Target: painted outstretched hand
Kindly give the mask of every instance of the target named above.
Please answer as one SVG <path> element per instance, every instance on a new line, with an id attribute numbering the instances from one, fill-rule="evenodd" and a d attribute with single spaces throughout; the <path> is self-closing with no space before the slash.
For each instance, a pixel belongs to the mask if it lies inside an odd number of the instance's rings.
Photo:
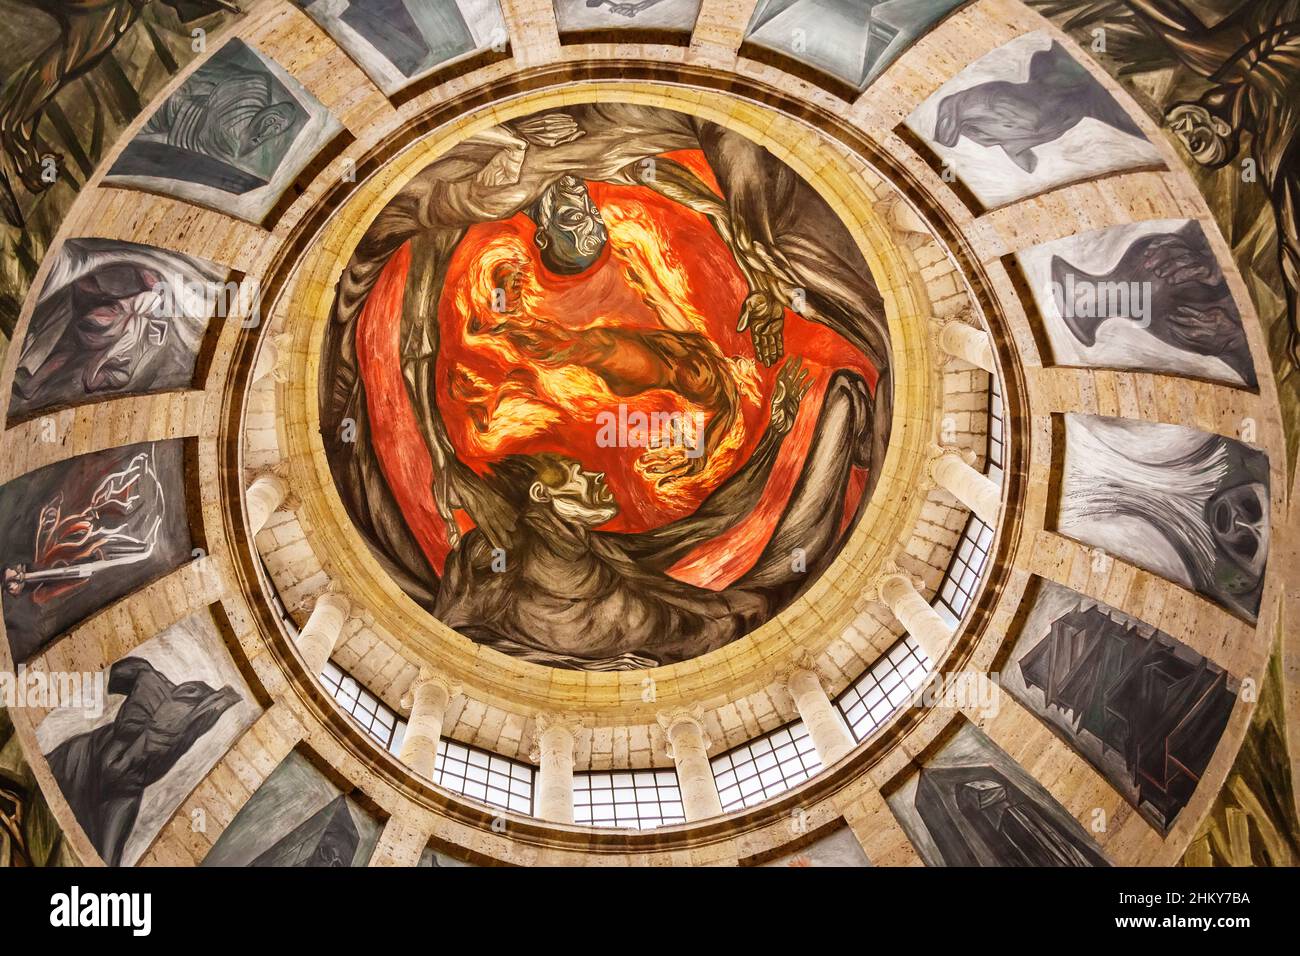
<path id="1" fill-rule="evenodd" d="M 771 411 L 770 428 L 777 433 L 783 435 L 789 432 L 797 417 L 801 402 L 811 388 L 814 378 L 810 370 L 802 365 L 802 358 L 792 356 L 785 361 L 778 373 L 776 382 L 770 405 Z"/>

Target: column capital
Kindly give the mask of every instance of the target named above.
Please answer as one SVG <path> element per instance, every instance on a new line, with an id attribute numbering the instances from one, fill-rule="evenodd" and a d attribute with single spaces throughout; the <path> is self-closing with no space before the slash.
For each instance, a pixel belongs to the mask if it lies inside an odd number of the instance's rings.
<path id="1" fill-rule="evenodd" d="M 826 681 L 827 677 L 821 665 L 806 648 L 799 650 L 777 674 L 776 683 L 789 692 L 791 680 L 801 673 L 812 673 L 820 683 Z"/>
<path id="2" fill-rule="evenodd" d="M 666 736 L 666 750 L 669 756 L 673 756 L 673 739 L 679 728 L 693 726 L 699 735 L 705 751 L 712 745 L 705 728 L 703 710 L 699 704 L 689 707 L 679 707 L 660 712 L 655 716 Z"/>
<path id="3" fill-rule="evenodd" d="M 941 370 L 946 369 L 956 357 L 945 347 L 944 340 L 945 331 L 950 324 L 964 322 L 964 312 L 955 315 L 945 316 L 932 316 L 929 328 L 929 339 L 933 348 L 935 367 Z"/>
<path id="4" fill-rule="evenodd" d="M 939 368 L 946 368 L 954 358 L 991 373 L 996 369 L 996 362 L 993 352 L 991 339 L 987 330 L 981 326 L 972 309 L 968 307 L 954 315 L 946 317 L 934 317 L 931 327 L 931 337 L 936 353 L 936 363 Z"/>
<path id="5" fill-rule="evenodd" d="M 332 580 L 323 590 L 316 595 L 312 601 L 312 608 L 320 607 L 340 613 L 346 618 L 351 614 L 351 603 L 348 597 L 341 592 Z"/>
<path id="6" fill-rule="evenodd" d="M 884 564 L 867 590 L 874 600 L 892 609 L 891 592 L 896 593 L 899 588 L 908 588 L 919 593 L 924 583 L 921 578 L 906 571 L 892 561 Z"/>
<path id="7" fill-rule="evenodd" d="M 285 384 L 289 382 L 290 378 L 287 367 L 287 357 L 290 353 L 293 337 L 290 333 L 283 331 L 271 335 L 268 343 L 273 350 L 271 374 L 275 382 L 279 384 Z"/>
<path id="8" fill-rule="evenodd" d="M 936 442 L 929 446 L 926 456 L 927 472 L 931 481 L 937 483 L 936 467 L 945 459 L 954 458 L 973 469 L 977 458 L 976 454 L 972 449 Z"/>
<path id="9" fill-rule="evenodd" d="M 566 732 L 572 741 L 584 726 L 583 718 L 579 715 L 570 713 L 550 711 L 541 711 L 534 716 L 534 741 L 529 753 L 530 759 L 535 763 L 540 763 L 541 757 L 543 736 L 552 731 Z"/>
<path id="10" fill-rule="evenodd" d="M 417 675 L 400 701 L 400 705 L 408 710 L 414 706 L 416 692 L 426 686 L 434 686 L 442 688 L 449 702 L 464 691 L 461 683 L 450 678 L 444 674 L 426 666 L 422 666 Z"/>
<path id="11" fill-rule="evenodd" d="M 285 494 L 279 510 L 296 512 L 302 503 L 293 489 L 290 459 L 285 456 L 270 465 L 266 473 L 274 476 L 281 481 L 285 488 Z"/>
<path id="12" fill-rule="evenodd" d="M 280 463 L 260 470 L 254 473 L 249 483 L 249 487 L 260 482 L 267 483 L 278 490 L 282 497 L 288 494 L 289 488 L 285 475 L 281 474 L 282 469 L 278 467 Z"/>

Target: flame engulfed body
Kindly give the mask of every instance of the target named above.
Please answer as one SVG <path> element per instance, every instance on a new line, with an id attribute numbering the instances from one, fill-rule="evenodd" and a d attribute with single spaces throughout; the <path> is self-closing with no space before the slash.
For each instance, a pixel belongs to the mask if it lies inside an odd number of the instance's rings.
<path id="1" fill-rule="evenodd" d="M 588 183 L 609 232 L 608 248 L 594 266 L 574 277 L 557 277 L 542 268 L 532 241 L 533 224 L 523 215 L 470 228 L 449 263 L 439 307 L 440 342 L 436 400 L 459 458 L 480 474 L 511 453 L 557 452 L 579 460 L 587 470 L 603 472 L 620 510 L 604 531 L 642 531 L 688 515 L 751 454 L 765 426 L 777 370 L 756 364 L 748 334 L 736 332 L 735 325 L 747 288 L 730 252 L 703 217 L 643 187 Z M 405 249 L 391 260 L 370 298 L 358 327 L 358 351 L 371 414 L 372 441 L 399 504 L 435 569 L 441 569 L 449 548 L 430 493 L 432 469 L 404 389 L 398 359 L 398 329 L 410 256 Z M 819 381 L 805 401 L 764 499 L 749 521 L 684 558 L 672 574 L 705 586 L 720 587 L 744 571 L 775 525 L 811 438 L 825 381 L 834 368 L 854 368 L 874 384 L 875 371 L 862 355 L 829 330 L 786 312 L 786 352 L 802 357 Z M 705 435 L 685 435 L 707 443 L 694 462 L 681 443 L 608 442 L 610 420 L 636 420 L 639 412 L 651 421 L 703 422 Z M 700 153 L 673 154 L 711 182 L 712 176 Z"/>

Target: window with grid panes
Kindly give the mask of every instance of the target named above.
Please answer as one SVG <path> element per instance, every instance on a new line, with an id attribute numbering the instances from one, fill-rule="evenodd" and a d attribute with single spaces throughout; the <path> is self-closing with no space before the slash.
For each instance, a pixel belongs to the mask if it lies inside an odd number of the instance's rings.
<path id="1" fill-rule="evenodd" d="M 320 677 L 321 682 L 345 711 L 384 749 L 396 753 L 400 747 L 406 724 L 396 713 L 357 682 L 355 678 L 339 667 L 332 661 L 328 661 Z"/>
<path id="2" fill-rule="evenodd" d="M 762 737 L 742 745 L 712 760 L 713 773 L 724 811 L 753 806 L 790 789 L 819 772 L 822 766 L 802 721 L 796 721 Z"/>
<path id="3" fill-rule="evenodd" d="M 674 769 L 647 769 L 603 772 L 575 773 L 574 778 L 574 823 L 606 827 L 646 829 L 685 822 L 679 783 Z"/>
<path id="4" fill-rule="evenodd" d="M 936 601 L 950 612 L 955 622 L 961 619 L 971 602 L 984 572 L 993 539 L 993 529 L 972 513 L 968 519 L 936 596 Z"/>
<path id="5" fill-rule="evenodd" d="M 990 378 L 988 444 L 986 470 L 990 478 L 1000 483 L 1002 479 L 1004 460 L 1005 421 L 1000 379 L 996 373 L 991 373 Z"/>
<path id="6" fill-rule="evenodd" d="M 924 682 L 931 666 L 928 658 L 910 634 L 897 642 L 887 652 L 840 695 L 835 702 L 857 742 L 863 741 L 888 720 L 900 707 L 904 706 Z"/>
<path id="7" fill-rule="evenodd" d="M 435 783 L 458 794 L 495 806 L 529 815 L 533 813 L 534 768 L 529 765 L 477 748 L 444 739 L 439 744 L 435 767 Z"/>

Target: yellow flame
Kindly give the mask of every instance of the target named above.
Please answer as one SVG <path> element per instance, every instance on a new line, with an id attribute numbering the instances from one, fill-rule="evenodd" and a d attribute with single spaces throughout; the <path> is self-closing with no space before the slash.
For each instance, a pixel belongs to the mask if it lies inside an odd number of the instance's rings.
<path id="1" fill-rule="evenodd" d="M 462 366 L 458 371 L 475 388 L 474 400 L 494 401 L 483 430 L 469 429 L 471 443 L 479 454 L 495 454 L 516 441 L 543 434 L 559 424 L 566 415 L 591 418 L 623 401 L 631 408 L 668 407 L 692 423 L 699 412 L 709 421 L 710 411 L 662 389 L 630 398 L 616 396 L 598 374 L 583 366 L 544 367 L 522 354 L 507 337 L 487 331 L 502 320 L 523 328 L 539 323 L 561 321 L 570 330 L 621 325 L 620 317 L 597 314 L 584 317 L 549 315 L 544 290 L 534 273 L 522 238 L 505 234 L 490 241 L 469 268 L 452 297 L 459 332 L 467 346 L 506 367 L 528 366 L 535 376 L 535 386 L 519 382 L 491 383 Z M 689 277 L 660 226 L 644 206 L 636 201 L 608 201 L 601 206 L 611 249 L 627 283 L 668 330 L 699 333 L 733 380 L 742 407 L 761 401 L 761 378 L 753 359 L 723 356 L 710 335 L 705 317 L 694 307 Z M 669 446 L 644 450 L 633 465 L 644 482 L 652 502 L 666 509 L 683 509 L 719 483 L 723 475 L 732 468 L 746 440 L 745 416 L 738 412 L 723 439 L 698 474 L 685 474 L 660 484 L 657 470 L 686 462 L 685 448 Z M 495 272 L 503 264 L 512 264 L 518 280 L 517 307 L 502 315 L 491 308 L 496 292 Z M 483 332 L 472 333 L 469 320 L 476 315 Z"/>

